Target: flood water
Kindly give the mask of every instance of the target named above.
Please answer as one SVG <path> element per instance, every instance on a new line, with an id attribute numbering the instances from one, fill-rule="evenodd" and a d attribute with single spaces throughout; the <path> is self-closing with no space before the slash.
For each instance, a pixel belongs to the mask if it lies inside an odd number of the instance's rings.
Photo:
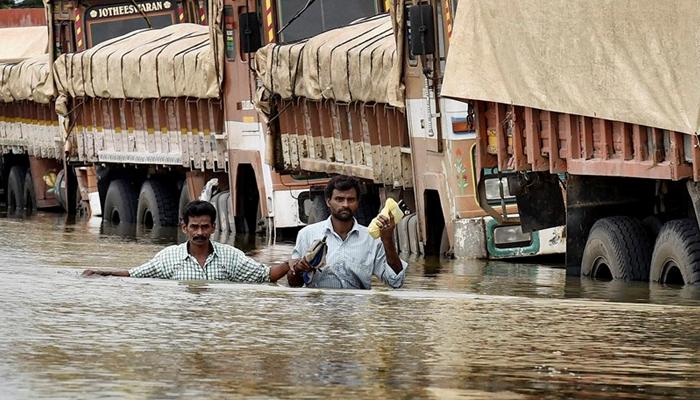
<path id="1" fill-rule="evenodd" d="M 411 259 L 405 287 L 393 291 L 376 282 L 372 291 L 294 289 L 281 285 L 246 285 L 221 282 L 185 282 L 106 277 L 84 278 L 79 275 L 85 267 L 126 269 L 145 261 L 175 238 L 126 237 L 102 232 L 98 220 L 68 223 L 63 215 L 43 214 L 26 219 L 0 218 L 0 398 L 327 398 L 413 398 L 482 399 L 614 398 L 619 399 L 700 398 L 700 288 L 666 288 L 645 283 L 625 284 L 567 278 L 563 269 L 547 265 L 517 263 Z M 266 262 L 285 261 L 293 247 L 288 242 L 267 246 L 260 237 L 255 246 L 238 241 L 253 257 Z"/>

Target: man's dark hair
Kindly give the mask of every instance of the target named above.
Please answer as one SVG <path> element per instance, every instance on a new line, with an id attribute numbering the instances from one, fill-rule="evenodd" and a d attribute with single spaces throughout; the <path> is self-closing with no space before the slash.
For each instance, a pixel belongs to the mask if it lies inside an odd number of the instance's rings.
<path id="1" fill-rule="evenodd" d="M 187 225 L 190 217 L 209 216 L 213 225 L 216 221 L 216 215 L 217 213 L 215 207 L 210 203 L 206 201 L 196 200 L 188 203 L 184 208 L 182 219 L 184 224 Z"/>
<path id="2" fill-rule="evenodd" d="M 355 189 L 358 200 L 360 195 L 360 185 L 358 180 L 353 177 L 344 175 L 337 175 L 332 178 L 328 183 L 325 189 L 325 199 L 331 199 L 334 189 L 341 191 L 346 191 L 353 188 Z"/>

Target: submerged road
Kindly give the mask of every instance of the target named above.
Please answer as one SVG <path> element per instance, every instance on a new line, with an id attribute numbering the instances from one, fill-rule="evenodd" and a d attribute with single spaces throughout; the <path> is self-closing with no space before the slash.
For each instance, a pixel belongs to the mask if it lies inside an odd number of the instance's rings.
<path id="1" fill-rule="evenodd" d="M 105 277 L 84 278 L 79 275 L 84 268 L 127 268 L 145 261 L 176 238 L 171 234 L 120 236 L 101 229 L 97 220 L 70 223 L 61 215 L 42 214 L 24 219 L 0 217 L 0 398 L 9 398 L 270 398 L 394 398 L 525 399 L 602 398 L 619 399 L 700 398 L 700 288 L 667 288 L 646 283 L 597 282 L 566 277 L 564 269 L 534 264 L 469 261 L 411 259 L 404 289 L 390 290 L 376 282 L 372 291 L 294 289 L 281 285 L 245 285 L 220 282 L 184 282 Z M 256 243 L 237 243 L 261 262 L 286 260 L 293 246 L 287 242 L 268 246 L 259 238 Z"/>

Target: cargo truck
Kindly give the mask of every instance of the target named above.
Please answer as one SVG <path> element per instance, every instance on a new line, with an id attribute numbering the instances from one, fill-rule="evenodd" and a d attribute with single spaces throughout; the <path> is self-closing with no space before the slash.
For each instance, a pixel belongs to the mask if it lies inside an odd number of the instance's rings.
<path id="1" fill-rule="evenodd" d="M 221 219 L 218 225 L 223 234 L 300 226 L 308 222 L 310 206 L 309 187 L 326 181 L 326 174 L 277 174 L 265 162 L 265 142 L 258 116 L 252 102 L 256 87 L 247 49 L 263 39 L 259 20 L 273 9 L 282 22 L 292 18 L 297 7 L 286 2 L 264 6 L 252 1 L 164 1 L 108 2 L 50 1 L 46 3 L 49 45 L 41 77 L 47 89 L 42 102 L 30 109 L 26 99 L 7 98 L 0 106 L 0 114 L 11 131 L 21 135 L 21 141 L 11 135 L 4 143 L 3 169 L 8 196 L 19 199 L 7 204 L 20 209 L 29 206 L 14 195 L 43 182 L 54 182 L 47 174 L 57 175 L 57 197 L 71 213 L 80 205 L 90 204 L 92 214 L 101 214 L 106 224 L 128 234 L 135 227 L 153 230 L 177 224 L 179 211 L 185 202 L 199 196 L 207 181 L 218 179 L 218 193 L 210 200 L 217 206 Z M 324 20 L 304 28 L 312 34 L 365 14 L 348 14 L 337 8 L 323 9 Z M 41 154 L 47 165 L 36 165 L 35 146 L 45 142 L 53 146 Z M 39 186 L 31 196 L 48 196 L 55 191 Z M 32 83 L 32 74 L 27 74 L 26 86 Z M 31 125 L 20 134 L 19 126 Z M 360 8 L 357 12 L 377 12 Z"/>
<path id="2" fill-rule="evenodd" d="M 459 5 L 442 95 L 468 102 L 474 108 L 478 168 L 508 171 L 508 189 L 516 198 L 524 232 L 566 224 L 566 273 L 599 279 L 646 280 L 670 284 L 692 284 L 700 282 L 700 185 L 700 96 L 699 9 L 695 1 L 681 1 L 670 4 L 648 1 L 623 2 L 611 1 L 461 1 Z"/>
<path id="3" fill-rule="evenodd" d="M 373 216 L 386 196 L 404 200 L 415 213 L 398 226 L 398 243 L 401 251 L 436 255 L 451 254 L 459 257 L 496 258 L 519 257 L 563 252 L 565 243 L 562 227 L 525 232 L 521 231 L 514 199 L 504 184 L 512 173 L 503 168 L 477 168 L 474 110 L 468 103 L 452 100 L 440 95 L 446 58 L 450 58 L 454 39 L 451 35 L 456 2 L 443 0 L 427 2 L 400 1 L 390 2 L 390 13 L 359 19 L 348 25 L 317 35 L 278 40 L 256 51 L 256 69 L 262 88 L 257 103 L 267 122 L 268 161 L 279 173 L 320 172 L 341 173 L 360 177 L 363 183 L 362 199 L 367 209 L 359 214 Z M 312 200 L 318 214 L 323 214 L 324 199 L 320 193 Z"/>
<path id="4" fill-rule="evenodd" d="M 0 175 L 2 197 L 11 213 L 26 208 L 33 210 L 39 208 L 51 209 L 59 206 L 59 199 L 54 192 L 56 174 L 63 168 L 60 159 L 60 133 L 53 105 L 53 86 L 50 80 L 49 37 L 44 8 L 34 9 L 6 9 L 0 10 L 0 103 Z"/>

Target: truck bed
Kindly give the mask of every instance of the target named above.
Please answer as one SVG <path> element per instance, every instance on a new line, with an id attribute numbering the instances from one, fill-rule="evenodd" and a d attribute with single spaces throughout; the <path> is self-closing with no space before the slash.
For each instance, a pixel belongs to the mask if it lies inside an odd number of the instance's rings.
<path id="1" fill-rule="evenodd" d="M 697 181 L 700 177 L 700 150 L 697 136 L 645 126 L 598 118 L 554 112 L 528 107 L 524 107 L 484 101 L 473 101 L 479 143 L 478 150 L 478 162 L 480 168 L 498 167 L 501 171 L 548 171 L 555 174 L 567 172 L 573 174 L 679 180 L 691 178 Z"/>
<path id="2" fill-rule="evenodd" d="M 389 185 L 412 187 L 413 182 L 410 146 L 405 115 L 401 109 L 378 103 L 368 104 L 360 102 L 345 104 L 332 101 L 316 101 L 307 99 L 283 100 L 277 98 L 275 104 L 279 112 L 280 145 L 277 154 L 282 160 L 283 170 L 299 170 L 349 174 Z"/>
<path id="3" fill-rule="evenodd" d="M 75 151 L 70 155 L 76 160 L 87 162 L 125 163 L 182 166 L 189 168 L 215 170 L 225 169 L 228 159 L 225 149 L 226 139 L 223 130 L 223 112 L 220 100 L 212 99 L 163 98 L 159 99 L 99 99 L 87 97 L 76 99 L 76 106 L 72 123 L 75 124 L 69 139 Z"/>

